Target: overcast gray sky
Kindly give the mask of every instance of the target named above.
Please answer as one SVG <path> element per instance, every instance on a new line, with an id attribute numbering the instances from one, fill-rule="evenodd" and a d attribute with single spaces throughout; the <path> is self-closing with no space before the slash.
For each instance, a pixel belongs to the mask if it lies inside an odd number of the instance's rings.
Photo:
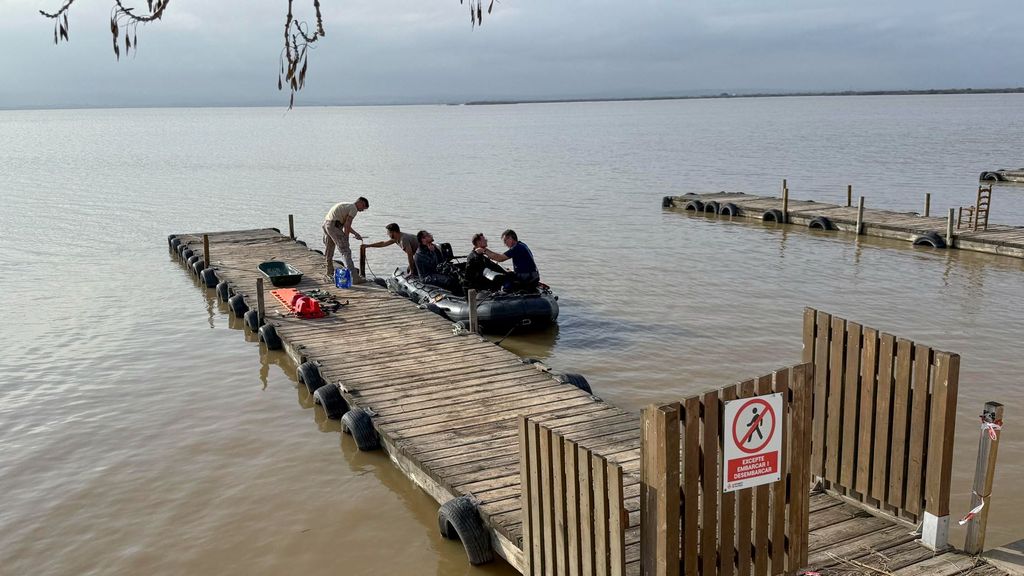
<path id="1" fill-rule="evenodd" d="M 456 0 L 327 0 L 322 3 L 327 36 L 311 56 L 306 88 L 298 96 L 299 104 L 444 102 L 491 99 L 651 96 L 713 92 L 1013 87 L 1024 85 L 1024 3 L 1019 0 L 585 0 L 502 0 L 480 28 L 471 30 L 468 9 Z M 288 97 L 275 88 L 286 4 L 284 0 L 173 0 L 163 21 L 139 29 L 139 51 L 115 62 L 109 29 L 110 0 L 78 0 L 70 11 L 70 43 L 52 44 L 52 22 L 37 14 L 40 7 L 55 11 L 63 0 L 0 0 L 0 107 L 70 106 L 282 104 Z M 312 20 L 311 0 L 296 0 L 296 15 Z"/>

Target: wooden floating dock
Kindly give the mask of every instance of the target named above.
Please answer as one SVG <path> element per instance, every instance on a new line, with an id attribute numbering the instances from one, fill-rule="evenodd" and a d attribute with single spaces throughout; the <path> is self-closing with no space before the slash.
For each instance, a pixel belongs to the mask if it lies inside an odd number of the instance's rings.
<path id="1" fill-rule="evenodd" d="M 949 247 L 987 253 L 1024 258 L 1024 227 L 992 224 L 984 230 L 952 229 L 952 235 L 948 237 L 950 218 L 923 216 L 910 212 L 901 212 L 865 207 L 860 218 L 860 234 L 870 236 L 915 242 L 924 235 L 934 234 L 941 238 Z M 720 192 L 705 194 L 688 194 L 680 196 L 668 196 L 663 199 L 663 207 L 684 210 L 692 210 L 713 215 L 702 208 L 713 203 L 719 207 L 730 204 L 736 207 L 733 217 L 774 222 L 778 214 L 771 211 L 782 212 L 786 203 L 785 223 L 807 227 L 815 218 L 826 217 L 835 230 L 857 233 L 859 207 L 838 205 L 807 200 L 754 195 L 736 192 Z M 693 202 L 698 202 L 702 210 L 696 210 Z"/>
<path id="2" fill-rule="evenodd" d="M 615 407 L 573 385 L 561 381 L 545 367 L 522 362 L 518 356 L 474 334 L 456 335 L 450 322 L 372 284 L 338 290 L 324 275 L 323 255 L 275 228 L 202 234 L 179 234 L 168 239 L 175 252 L 192 256 L 190 271 L 208 273 L 253 309 L 268 301 L 263 321 L 274 328 L 284 351 L 298 364 L 313 362 L 329 385 L 338 385 L 349 408 L 368 411 L 381 444 L 393 463 L 440 504 L 470 495 L 484 524 L 494 551 L 523 574 L 641 574 L 641 554 L 641 416 Z M 827 575 L 885 570 L 897 574 L 1003 574 L 972 556 L 945 549 L 935 552 L 921 545 L 906 519 L 890 518 L 844 495 L 819 491 L 805 499 L 806 531 L 801 538 L 807 566 Z M 298 319 L 269 296 L 270 283 L 257 293 L 258 263 L 282 259 L 306 274 L 295 289 L 327 291 L 348 304 L 336 313 L 320 319 Z M 551 438 L 558 438 L 558 447 L 575 446 L 598 462 L 607 463 L 611 475 L 597 474 L 573 491 L 561 459 L 542 473 L 520 456 L 551 457 Z M 590 502 L 597 507 L 583 516 L 561 503 L 553 513 L 535 500 L 523 501 L 523 480 L 535 490 L 537 478 L 548 508 L 556 508 L 550 488 L 564 497 L 601 494 L 595 487 L 599 479 L 612 496 Z M 761 560 L 766 553 L 741 547 L 735 562 L 717 572 L 705 570 L 700 574 L 766 574 L 780 562 Z M 542 519 L 554 528 L 580 532 L 584 540 L 539 534 Z M 738 509 L 740 526 L 751 527 L 751 500 Z M 532 426 L 540 444 L 526 445 L 526 426 Z M 769 544 L 747 533 L 746 546 Z M 596 533 L 582 517 L 606 528 Z M 773 531 L 772 556 L 780 545 Z M 683 549 L 682 556 L 697 555 L 697 550 Z M 565 561 L 543 563 L 556 554 Z M 714 567 L 715 558 L 704 556 L 706 565 Z M 587 553 L 581 541 L 597 550 Z M 697 478 L 695 466 L 685 472 Z M 574 459 L 573 470 L 583 470 Z M 573 540 L 577 548 L 565 548 Z"/>

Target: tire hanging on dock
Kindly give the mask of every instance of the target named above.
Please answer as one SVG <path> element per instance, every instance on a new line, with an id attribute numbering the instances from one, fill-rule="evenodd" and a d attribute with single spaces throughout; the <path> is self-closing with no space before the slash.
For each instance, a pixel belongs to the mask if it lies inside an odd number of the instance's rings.
<path id="1" fill-rule="evenodd" d="M 206 262 L 200 257 L 196 260 L 195 260 L 191 266 L 191 269 L 194 275 L 200 276 L 202 270 L 206 268 Z"/>
<path id="2" fill-rule="evenodd" d="M 821 216 L 817 216 L 812 218 L 808 224 L 809 229 L 834 230 L 835 228 L 831 221 L 827 217 Z"/>
<path id="3" fill-rule="evenodd" d="M 719 202 L 711 200 L 705 203 L 703 211 L 706 213 L 719 214 Z"/>
<path id="4" fill-rule="evenodd" d="M 342 395 L 340 389 L 337 385 L 323 385 L 314 392 L 314 403 L 320 405 L 324 410 L 327 417 L 332 420 L 338 420 L 349 411 L 349 407 L 346 401 Z"/>
<path id="5" fill-rule="evenodd" d="M 943 249 L 947 247 L 946 243 L 942 237 L 936 232 L 930 231 L 918 237 L 913 241 L 913 246 L 926 246 L 939 249 Z"/>
<path id="6" fill-rule="evenodd" d="M 307 361 L 300 364 L 297 370 L 298 378 L 299 383 L 305 386 L 310 395 L 313 395 L 317 389 L 325 385 L 326 382 L 321 373 L 318 366 L 313 362 Z"/>
<path id="7" fill-rule="evenodd" d="M 347 411 L 342 418 L 342 431 L 351 434 L 357 446 L 360 451 L 372 451 L 380 448 L 379 436 L 373 425 L 370 415 L 364 409 L 359 408 Z"/>
<path id="8" fill-rule="evenodd" d="M 259 329 L 261 325 L 258 311 L 251 309 L 245 312 L 243 316 L 244 322 L 249 330 L 254 334 L 258 333 Z"/>
<path id="9" fill-rule="evenodd" d="M 232 312 L 236 318 L 243 318 L 244 315 L 248 308 L 243 296 L 239 294 L 237 294 L 228 299 L 228 305 Z"/>
<path id="10" fill-rule="evenodd" d="M 212 268 L 204 268 L 200 273 L 200 278 L 204 284 L 208 288 L 215 288 L 218 283 L 218 279 L 215 270 Z"/>
<path id="11" fill-rule="evenodd" d="M 998 172 L 992 171 L 985 171 L 980 174 L 979 180 L 986 181 L 1004 181 L 1004 176 Z"/>
<path id="12" fill-rule="evenodd" d="M 767 222 L 784 223 L 784 216 L 781 210 L 777 209 L 769 209 L 764 212 L 762 216 L 762 221 Z"/>
<path id="13" fill-rule="evenodd" d="M 283 346 L 281 338 L 277 335 L 275 326 L 271 324 L 264 324 L 259 327 L 258 337 L 260 342 L 262 342 L 266 345 L 268 350 L 280 350 Z"/>
<path id="14" fill-rule="evenodd" d="M 704 203 L 699 200 L 692 200 L 687 202 L 684 206 L 684 210 L 687 211 L 703 212 L 704 208 Z"/>
<path id="15" fill-rule="evenodd" d="M 438 519 L 439 529 L 442 537 L 452 540 L 460 540 L 472 565 L 481 565 L 491 562 L 494 558 L 490 535 L 480 515 L 476 505 L 469 496 L 460 496 L 443 504 L 438 511 Z"/>
<path id="16" fill-rule="evenodd" d="M 217 294 L 220 301 L 226 303 L 231 296 L 230 290 L 230 286 L 227 281 L 222 281 L 217 284 L 216 287 Z"/>
<path id="17" fill-rule="evenodd" d="M 727 203 L 720 205 L 718 214 L 724 216 L 729 216 L 731 217 L 740 215 L 739 208 L 735 204 L 731 203 Z"/>
<path id="18" fill-rule="evenodd" d="M 565 373 L 558 376 L 557 378 L 559 382 L 572 385 L 589 394 L 592 394 L 592 390 L 586 378 L 579 374 L 575 373 Z"/>

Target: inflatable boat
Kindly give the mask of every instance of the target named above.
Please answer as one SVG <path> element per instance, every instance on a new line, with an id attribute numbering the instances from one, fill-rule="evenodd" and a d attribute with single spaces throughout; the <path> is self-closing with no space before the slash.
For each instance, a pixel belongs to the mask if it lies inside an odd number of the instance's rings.
<path id="1" fill-rule="evenodd" d="M 537 288 L 529 291 L 506 293 L 494 291 L 478 291 L 477 296 L 477 317 L 480 331 L 486 333 L 505 333 L 514 329 L 534 330 L 547 328 L 556 321 L 559 313 L 558 298 L 546 285 L 542 284 Z M 469 325 L 469 305 L 466 297 L 448 290 L 421 282 L 415 277 L 408 277 L 397 269 L 394 275 L 385 279 L 385 285 L 390 290 L 453 322 Z"/>

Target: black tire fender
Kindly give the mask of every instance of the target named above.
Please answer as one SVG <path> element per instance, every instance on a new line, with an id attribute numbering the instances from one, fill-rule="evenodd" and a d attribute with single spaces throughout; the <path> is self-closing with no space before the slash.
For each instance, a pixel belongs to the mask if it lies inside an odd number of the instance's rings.
<path id="1" fill-rule="evenodd" d="M 323 377 L 317 365 L 310 361 L 301 363 L 297 369 L 298 379 L 299 383 L 305 386 L 310 395 L 313 395 L 317 389 L 323 386 L 327 383 Z"/>
<path id="2" fill-rule="evenodd" d="M 704 203 L 699 200 L 692 200 L 687 202 L 684 206 L 684 210 L 687 211 L 703 212 L 704 208 Z"/>
<path id="3" fill-rule="evenodd" d="M 191 255 L 185 260 L 186 266 L 190 269 L 191 269 L 194 263 L 201 258 L 200 256 L 193 254 Z"/>
<path id="4" fill-rule="evenodd" d="M 706 213 L 719 214 L 719 202 L 711 200 L 705 203 L 703 211 Z"/>
<path id="5" fill-rule="evenodd" d="M 494 556 L 489 532 L 483 522 L 476 505 L 468 496 L 460 496 L 443 504 L 438 511 L 438 523 L 442 537 L 453 540 L 461 540 L 471 565 L 481 565 L 494 561 Z"/>
<path id="6" fill-rule="evenodd" d="M 248 307 L 242 295 L 237 294 L 228 299 L 228 305 L 235 317 L 242 318 L 248 309 Z"/>
<path id="7" fill-rule="evenodd" d="M 343 431 L 351 435 L 355 441 L 357 446 L 360 451 L 371 451 L 380 448 L 379 436 L 373 425 L 370 415 L 364 409 L 358 408 L 346 412 L 341 420 Z"/>
<path id="8" fill-rule="evenodd" d="M 218 279 L 215 270 L 212 268 L 204 268 L 200 273 L 200 277 L 203 282 L 207 288 L 215 288 L 218 284 Z"/>
<path id="9" fill-rule="evenodd" d="M 304 247 L 307 247 L 307 243 L 304 241 L 300 240 L 296 240 L 296 243 Z"/>
<path id="10" fill-rule="evenodd" d="M 259 341 L 263 342 L 267 347 L 268 350 L 280 350 L 283 346 L 281 338 L 277 335 L 275 326 L 271 324 L 264 324 L 259 327 L 258 335 Z"/>
<path id="11" fill-rule="evenodd" d="M 231 296 L 231 291 L 228 282 L 223 281 L 216 284 L 216 289 L 218 297 L 221 302 L 227 302 Z"/>
<path id="12" fill-rule="evenodd" d="M 169 241 L 169 246 L 171 250 L 175 250 L 176 251 L 179 245 L 180 247 L 181 243 L 181 240 L 177 238 L 172 236 L 170 240 Z"/>
<path id="13" fill-rule="evenodd" d="M 784 216 L 781 210 L 777 209 L 769 209 L 764 212 L 761 219 L 765 222 L 783 223 L 784 220 Z"/>
<path id="14" fill-rule="evenodd" d="M 986 181 L 1003 181 L 1004 179 L 1003 175 L 997 172 L 991 171 L 985 171 L 980 174 L 979 180 Z"/>
<path id="15" fill-rule="evenodd" d="M 668 208 L 675 206 L 674 198 L 670 196 L 664 196 L 662 202 L 662 208 Z"/>
<path id="16" fill-rule="evenodd" d="M 245 312 L 243 316 L 244 322 L 248 329 L 254 334 L 258 332 L 260 327 L 260 323 L 258 311 L 254 309 L 250 309 Z"/>
<path id="17" fill-rule="evenodd" d="M 318 388 L 314 394 L 314 403 L 322 406 L 328 419 L 337 420 L 349 411 L 349 407 L 341 393 L 340 388 L 336 385 L 326 385 Z"/>
<path id="18" fill-rule="evenodd" d="M 727 203 L 720 205 L 718 215 L 729 216 L 739 216 L 739 208 L 735 204 L 731 203 Z"/>
<path id="19" fill-rule="evenodd" d="M 575 373 L 565 373 L 559 375 L 557 378 L 559 382 L 572 385 L 589 394 L 592 394 L 592 390 L 586 378 L 579 374 Z"/>
<path id="20" fill-rule="evenodd" d="M 939 249 L 943 249 L 947 247 L 946 243 L 942 237 L 937 233 L 933 231 L 930 231 L 914 239 L 913 244 L 915 246 L 926 246 Z"/>
<path id="21" fill-rule="evenodd" d="M 833 230 L 835 227 L 827 217 L 821 216 L 817 216 L 812 218 L 808 224 L 809 229 Z"/>
<path id="22" fill-rule="evenodd" d="M 187 258 L 185 255 L 185 252 L 190 250 L 186 244 L 183 243 L 178 246 L 177 250 L 178 254 L 183 260 Z"/>
<path id="23" fill-rule="evenodd" d="M 199 276 L 202 270 L 206 268 L 206 262 L 200 257 L 191 264 L 191 270 L 195 276 Z"/>

